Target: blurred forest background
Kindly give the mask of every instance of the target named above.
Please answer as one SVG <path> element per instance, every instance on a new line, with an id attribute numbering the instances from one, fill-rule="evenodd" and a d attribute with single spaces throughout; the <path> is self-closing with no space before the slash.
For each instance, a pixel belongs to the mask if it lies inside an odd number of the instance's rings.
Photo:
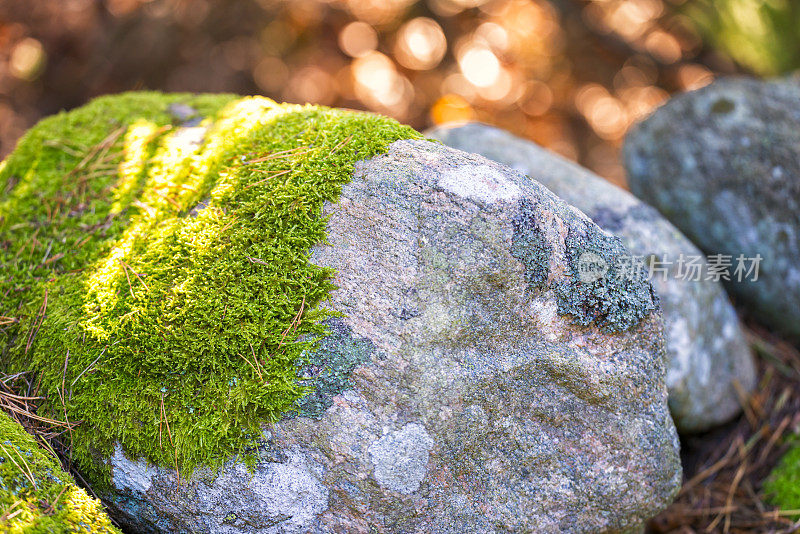
<path id="1" fill-rule="evenodd" d="M 0 158 L 8 154 L 21 134 L 42 116 L 83 104 L 93 96 L 133 89 L 262 94 L 280 101 L 306 102 L 377 111 L 421 129 L 437 123 L 460 119 L 478 119 L 532 139 L 588 167 L 617 184 L 625 182 L 617 153 L 628 126 L 675 92 L 701 87 L 721 75 L 744 72 L 767 76 L 787 72 L 800 66 L 800 3 L 796 0 L 165 0 L 0 0 Z"/>

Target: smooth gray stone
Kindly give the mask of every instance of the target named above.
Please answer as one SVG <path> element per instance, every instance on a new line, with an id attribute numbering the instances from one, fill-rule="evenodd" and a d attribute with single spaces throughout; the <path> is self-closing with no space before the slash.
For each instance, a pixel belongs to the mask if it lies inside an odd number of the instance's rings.
<path id="1" fill-rule="evenodd" d="M 713 281 L 695 281 L 680 279 L 677 275 L 677 265 L 673 264 L 667 276 L 657 274 L 652 281 L 660 297 L 665 319 L 668 363 L 667 382 L 672 416 L 680 433 L 702 431 L 729 420 L 742 410 L 734 382 L 738 382 L 742 392 L 751 391 L 756 382 L 756 373 L 751 352 L 746 342 L 737 317 L 720 283 Z M 432 129 L 428 134 L 450 146 L 479 154 L 507 165 L 535 179 L 568 203 L 580 209 L 604 230 L 619 236 L 633 255 L 676 261 L 681 256 L 703 256 L 694 245 L 654 209 L 638 200 L 627 192 L 585 169 L 531 142 L 487 125 L 471 123 Z"/>
<path id="2" fill-rule="evenodd" d="M 769 326 L 800 339 L 800 78 L 765 81 L 743 78 L 727 78 L 698 90 L 675 97 L 630 131 L 626 139 L 624 151 L 630 186 L 633 192 L 656 207 L 707 253 L 731 256 L 734 263 L 740 254 L 749 259 L 761 255 L 758 281 L 746 276 L 741 282 L 734 278 L 727 287 L 749 307 L 758 318 Z"/>

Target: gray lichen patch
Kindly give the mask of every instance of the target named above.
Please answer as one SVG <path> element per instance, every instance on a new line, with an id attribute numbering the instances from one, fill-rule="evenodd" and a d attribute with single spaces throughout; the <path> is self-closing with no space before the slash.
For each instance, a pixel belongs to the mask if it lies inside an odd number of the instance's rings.
<path id="1" fill-rule="evenodd" d="M 319 418 L 333 403 L 332 398 L 346 389 L 350 382 L 350 375 L 355 367 L 369 361 L 376 348 L 369 339 L 354 337 L 351 330 L 341 319 L 333 318 L 326 321 L 330 334 L 322 339 L 317 349 L 308 355 L 298 373 L 300 384 L 311 388 L 307 394 L 297 401 L 298 415 L 315 418 Z"/>
<path id="2" fill-rule="evenodd" d="M 315 521 L 316 516 L 328 508 L 329 491 L 320 481 L 314 467 L 301 450 L 289 450 L 286 462 L 261 462 L 257 468 L 257 476 L 250 472 L 244 464 L 238 464 L 225 470 L 213 487 L 200 488 L 198 495 L 202 506 L 220 510 L 226 503 L 237 516 L 232 525 L 237 527 L 236 532 L 248 533 L 273 527 L 279 528 L 267 532 L 299 533 L 308 531 Z M 230 489 L 236 487 L 244 488 L 234 499 L 230 494 Z"/>
<path id="3" fill-rule="evenodd" d="M 115 447 L 114 454 L 110 457 L 109 461 L 112 467 L 112 485 L 118 490 L 122 492 L 133 492 L 139 494 L 144 494 L 150 489 L 155 470 L 145 460 L 141 459 L 134 461 L 129 460 L 125 457 L 121 447 L 118 443 Z"/>
<path id="4" fill-rule="evenodd" d="M 205 467 L 196 470 L 189 479 L 177 479 L 174 472 L 150 465 L 141 460 L 135 462 L 126 458 L 119 446 L 111 460 L 115 494 L 104 496 L 119 520 L 127 524 L 136 524 L 136 531 L 145 534 L 168 532 L 211 532 L 223 534 L 253 534 L 257 532 L 271 534 L 302 534 L 313 528 L 317 517 L 329 507 L 330 491 L 323 483 L 325 469 L 302 447 L 275 448 L 270 434 L 266 433 L 257 453 L 258 461 L 253 467 L 236 460 L 226 463 L 218 472 Z M 185 514 L 176 513 L 179 508 L 185 509 Z"/>
<path id="5" fill-rule="evenodd" d="M 398 493 L 409 494 L 419 489 L 421 483 L 426 473 L 430 450 L 435 443 L 423 426 L 417 423 L 408 423 L 402 429 L 388 433 L 372 444 L 368 451 L 374 465 L 374 478 L 383 486 Z"/>
<path id="6" fill-rule="evenodd" d="M 610 332 L 623 332 L 633 327 L 658 307 L 658 299 L 643 270 L 639 272 L 632 268 L 627 270 L 625 266 L 633 266 L 634 258 L 627 252 L 619 238 L 599 232 L 594 233 L 570 231 L 566 239 L 566 251 L 570 274 L 555 286 L 559 312 L 570 314 L 578 324 L 587 325 L 595 322 Z M 581 270 L 587 257 L 594 257 L 606 270 L 601 276 L 589 276 Z"/>
<path id="7" fill-rule="evenodd" d="M 518 203 L 518 210 L 512 221 L 514 230 L 510 254 L 523 264 L 529 290 L 553 289 L 557 297 L 559 313 L 569 315 L 574 323 L 585 326 L 594 324 L 609 332 L 623 332 L 635 326 L 658 307 L 657 298 L 643 270 L 625 269 L 633 264 L 633 260 L 619 238 L 599 231 L 592 223 L 564 206 L 523 199 Z M 552 236 L 560 232 L 560 228 L 547 223 L 543 215 L 550 211 L 558 213 L 569 229 L 563 239 L 565 261 L 560 272 L 553 272 L 550 266 L 550 259 L 555 252 L 552 243 Z M 587 258 L 593 260 L 597 265 L 586 265 Z M 596 270 L 591 273 L 582 272 L 588 267 Z"/>
<path id="8" fill-rule="evenodd" d="M 514 229 L 512 243 L 511 254 L 524 265 L 526 281 L 530 287 L 538 289 L 544 285 L 548 278 L 549 272 L 549 259 L 552 254 L 552 248 L 548 243 L 546 238 L 536 225 L 536 207 L 530 199 L 522 199 L 519 204 L 519 211 L 512 221 Z"/>

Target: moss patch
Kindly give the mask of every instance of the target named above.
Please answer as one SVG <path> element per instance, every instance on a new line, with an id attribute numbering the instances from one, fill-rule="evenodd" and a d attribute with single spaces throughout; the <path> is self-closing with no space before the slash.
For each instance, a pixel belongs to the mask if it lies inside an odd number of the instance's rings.
<path id="1" fill-rule="evenodd" d="M 800 520 L 800 443 L 798 443 L 784 455 L 780 462 L 764 483 L 764 490 L 770 502 L 781 509 L 799 511 L 794 518 Z"/>
<path id="2" fill-rule="evenodd" d="M 111 523 L 100 502 L 90 496 L 81 488 L 77 487 L 71 477 L 63 471 L 57 459 L 41 448 L 23 428 L 0 410 L 0 531 L 11 534 L 64 533 L 119 533 Z"/>
<path id="3" fill-rule="evenodd" d="M 8 371 L 33 369 L 38 373 L 51 415 L 83 423 L 73 433 L 73 455 L 82 469 L 92 471 L 94 455 L 108 456 L 118 440 L 128 454 L 189 472 L 197 465 L 216 466 L 245 449 L 263 424 L 293 411 L 308 388 L 298 381 L 297 371 L 328 332 L 323 321 L 335 315 L 321 305 L 333 288 L 330 269 L 309 264 L 309 248 L 325 239 L 324 201 L 335 201 L 357 161 L 384 152 L 394 140 L 421 137 L 416 131 L 375 115 L 308 106 L 280 105 L 267 99 L 183 94 L 132 93 L 100 98 L 77 110 L 45 119 L 31 130 L 0 168 L 0 330 L 0 347 Z M 181 126 L 189 110 L 206 119 Z"/>

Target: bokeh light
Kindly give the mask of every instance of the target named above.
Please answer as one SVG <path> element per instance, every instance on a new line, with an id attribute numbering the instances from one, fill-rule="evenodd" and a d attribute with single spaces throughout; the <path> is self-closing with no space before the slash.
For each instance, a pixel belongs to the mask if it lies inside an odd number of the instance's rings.
<path id="1" fill-rule="evenodd" d="M 34 80 L 40 72 L 45 60 L 45 53 L 41 43 L 37 40 L 29 37 L 21 40 L 15 45 L 11 51 L 9 63 L 9 69 L 11 74 L 16 77 L 23 80 Z"/>
<path id="2" fill-rule="evenodd" d="M 275 93 L 280 91 L 285 85 L 289 78 L 289 67 L 279 57 L 269 56 L 264 56 L 257 64 L 253 70 L 253 77 L 258 86 L 263 92 L 270 93 Z"/>
<path id="3" fill-rule="evenodd" d="M 681 67 L 678 72 L 678 79 L 681 86 L 684 90 L 695 90 L 711 83 L 714 79 L 713 73 L 707 68 L 701 65 L 693 64 L 688 64 Z"/>
<path id="4" fill-rule="evenodd" d="M 458 61 L 462 72 L 469 82 L 478 87 L 484 88 L 489 87 L 497 81 L 501 74 L 501 68 L 499 60 L 491 50 L 483 46 L 476 44 L 467 44 L 458 54 Z"/>
<path id="5" fill-rule="evenodd" d="M 374 28 L 365 22 L 355 21 L 346 25 L 339 34 L 339 45 L 343 52 L 349 56 L 355 58 L 362 57 L 368 53 L 376 49 L 378 45 L 378 35 Z"/>
<path id="6" fill-rule="evenodd" d="M 447 42 L 443 31 L 437 22 L 432 19 L 424 17 L 418 17 L 404 24 L 398 32 L 395 48 L 395 55 L 399 63 L 406 68 L 417 70 L 427 70 L 436 67 L 444 57 L 447 47 Z"/>
<path id="7" fill-rule="evenodd" d="M 399 18 L 401 14 L 415 1 L 413 0 L 345 0 L 345 5 L 355 18 L 376 26 L 380 26 L 391 23 Z"/>
<path id="8" fill-rule="evenodd" d="M 436 101 L 431 110 L 431 118 L 434 124 L 444 124 L 454 122 L 462 122 L 475 119 L 475 114 L 473 109 L 467 100 L 458 95 L 452 94 L 445 94 Z"/>
<path id="9" fill-rule="evenodd" d="M 381 110 L 385 110 L 401 117 L 407 110 L 413 96 L 413 89 L 408 79 L 397 71 L 395 64 L 389 57 L 379 52 L 373 52 L 355 60 L 352 65 L 352 72 L 355 83 L 355 91 L 357 97 L 371 107 Z"/>
<path id="10" fill-rule="evenodd" d="M 624 135 L 633 122 L 648 114 L 674 91 L 700 88 L 721 73 L 737 71 L 735 65 L 719 53 L 705 51 L 701 38 L 686 22 L 686 15 L 674 6 L 679 0 L 243 0 L 234 2 L 219 0 L 3 0 L 0 4 L 0 157 L 8 153 L 21 133 L 40 116 L 76 106 L 95 95 L 133 89 L 260 94 L 279 100 L 363 109 L 389 115 L 420 129 L 451 120 L 481 120 L 527 137 L 593 169 L 615 183 L 625 184 L 619 154 Z"/>
<path id="11" fill-rule="evenodd" d="M 331 105 L 336 101 L 337 93 L 336 80 L 327 72 L 318 66 L 310 65 L 299 70 L 293 74 L 289 81 L 286 93 L 292 96 L 294 100 L 300 103 L 314 103 L 326 105 Z"/>

